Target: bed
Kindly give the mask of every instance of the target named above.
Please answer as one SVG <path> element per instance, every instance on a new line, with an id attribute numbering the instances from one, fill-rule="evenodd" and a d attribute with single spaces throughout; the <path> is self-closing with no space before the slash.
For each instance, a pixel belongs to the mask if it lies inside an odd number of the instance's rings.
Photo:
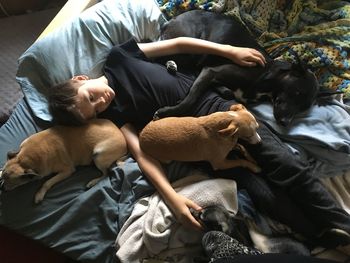
<path id="1" fill-rule="evenodd" d="M 282 1 L 263 1 L 259 4 L 250 3 L 256 1 L 210 1 L 132 0 L 76 1 L 70 0 L 38 39 L 19 59 L 17 78 L 24 95 L 6 123 L 0 127 L 0 168 L 4 165 L 8 151 L 15 150 L 26 137 L 51 126 L 51 117 L 47 108 L 46 95 L 50 86 L 78 74 L 87 74 L 93 77 L 99 76 L 106 56 L 112 46 L 133 37 L 138 41 L 158 41 L 161 24 L 177 14 L 196 8 L 233 15 L 242 20 L 274 56 L 294 60 L 293 52 L 299 52 L 302 59 L 315 69 L 323 88 L 343 91 L 345 100 L 349 97 L 350 84 L 349 59 L 349 38 L 350 4 L 345 1 L 312 1 L 293 1 L 282 8 Z M 182 228 L 176 225 L 171 214 L 165 207 L 152 209 L 154 221 L 145 221 L 173 231 L 152 233 L 153 239 L 140 243 L 145 237 L 138 223 L 130 219 L 143 216 L 150 205 L 161 202 L 152 185 L 145 179 L 133 158 L 129 156 L 122 165 L 114 167 L 108 177 L 89 190 L 85 188 L 86 183 L 98 174 L 96 167 L 80 167 L 73 176 L 52 188 L 40 205 L 33 205 L 33 195 L 43 181 L 30 183 L 8 192 L 0 192 L 0 224 L 46 245 L 80 262 L 112 263 L 120 260 L 124 262 L 136 262 L 142 258 L 183 262 L 188 262 L 190 258 L 201 253 L 199 234 L 184 233 Z M 350 213 L 350 117 L 347 104 L 335 98 L 330 105 L 315 106 L 308 112 L 297 117 L 290 129 L 283 129 L 276 124 L 269 104 L 254 106 L 251 110 L 264 119 L 297 154 L 305 154 L 315 166 L 315 172 L 344 209 Z M 181 166 L 174 163 L 167 169 L 167 174 L 178 190 L 204 204 L 221 203 L 233 213 L 237 212 L 239 194 L 233 180 L 208 180 L 207 176 L 194 171 L 191 165 Z M 342 261 L 348 256 L 335 251 L 325 251 L 323 255 Z M 217 194 L 203 198 L 199 194 L 209 187 L 217 187 Z M 314 41 L 322 36 L 323 41 Z"/>

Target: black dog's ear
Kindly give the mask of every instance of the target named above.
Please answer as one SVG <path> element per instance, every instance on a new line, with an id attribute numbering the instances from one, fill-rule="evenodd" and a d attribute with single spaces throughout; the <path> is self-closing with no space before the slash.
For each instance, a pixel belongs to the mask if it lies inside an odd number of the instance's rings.
<path id="1" fill-rule="evenodd" d="M 299 60 L 299 61 L 297 64 L 293 64 L 292 67 L 292 71 L 295 73 L 300 73 L 301 76 L 306 74 L 306 73 L 308 70 L 307 64 Z"/>
<path id="2" fill-rule="evenodd" d="M 317 93 L 316 100 L 317 105 L 322 106 L 329 104 L 333 99 L 333 97 L 332 96 L 340 94 L 341 94 L 345 93 L 341 91 L 323 90 L 325 89 L 321 90 Z"/>
<path id="3" fill-rule="evenodd" d="M 292 68 L 292 63 L 285 61 L 275 60 L 271 63 L 274 63 L 272 64 L 264 77 L 265 80 L 271 80 L 276 79 L 276 78 L 281 72 L 291 70 Z"/>
<path id="4" fill-rule="evenodd" d="M 326 90 L 322 89 L 324 90 L 320 90 L 317 95 L 318 98 L 324 97 L 328 97 L 339 94 L 343 94 L 345 92 L 333 90 Z"/>
<path id="5" fill-rule="evenodd" d="M 7 154 L 7 158 L 8 160 L 13 158 L 17 156 L 16 155 L 20 152 L 16 151 L 9 151 Z"/>
<path id="6" fill-rule="evenodd" d="M 306 63 L 300 59 L 300 58 L 297 52 L 292 49 L 287 50 L 293 55 L 296 61 L 297 62 L 292 64 L 292 69 L 294 72 L 298 72 L 302 74 L 302 75 L 306 73 L 308 69 L 308 67 Z"/>

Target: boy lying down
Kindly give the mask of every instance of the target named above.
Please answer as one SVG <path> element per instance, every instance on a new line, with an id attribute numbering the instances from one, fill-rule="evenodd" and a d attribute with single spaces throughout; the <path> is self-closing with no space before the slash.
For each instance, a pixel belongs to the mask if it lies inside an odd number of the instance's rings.
<path id="1" fill-rule="evenodd" d="M 167 105 L 174 105 L 185 97 L 194 81 L 194 77 L 180 72 L 173 74 L 169 73 L 165 66 L 152 62 L 152 58 L 182 53 L 193 54 L 211 54 L 225 57 L 242 66 L 264 66 L 265 60 L 261 53 L 253 49 L 224 45 L 198 39 L 181 37 L 154 43 L 137 43 L 132 39 L 123 44 L 113 47 L 107 58 L 102 76 L 93 80 L 84 75 L 79 75 L 53 87 L 49 96 L 49 106 L 55 122 L 62 124 L 81 124 L 95 117 L 107 118 L 115 122 L 125 136 L 129 150 L 138 163 L 141 169 L 154 185 L 180 223 L 201 230 L 201 225 L 191 214 L 190 209 L 201 210 L 201 207 L 192 201 L 176 193 L 170 184 L 159 161 L 147 155 L 139 147 L 138 132 L 151 121 L 155 112 L 160 108 Z M 295 155 L 263 122 L 258 120 L 259 124 L 258 132 L 262 140 L 260 144 L 245 146 L 262 169 L 262 173 L 258 175 L 268 181 L 263 183 L 254 179 L 256 175 L 247 170 L 231 177 L 236 180 L 238 187 L 245 188 L 259 209 L 263 209 L 281 222 L 287 224 L 295 231 L 323 246 L 329 248 L 350 244 L 350 218 L 346 211 L 342 210 L 317 178 L 312 175 L 311 166 L 299 156 Z M 224 99 L 210 89 L 204 96 L 199 99 L 188 116 L 203 116 L 219 111 L 227 111 L 237 101 Z M 277 186 L 285 196 L 297 204 L 296 208 L 290 208 L 278 203 L 282 198 L 270 198 L 276 194 L 269 184 Z M 216 176 L 235 173 L 229 170 L 209 171 Z"/>

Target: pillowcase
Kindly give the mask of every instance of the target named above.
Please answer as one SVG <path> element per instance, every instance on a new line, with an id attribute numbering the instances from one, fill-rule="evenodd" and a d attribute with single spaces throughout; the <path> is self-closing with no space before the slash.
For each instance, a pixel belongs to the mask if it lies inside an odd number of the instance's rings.
<path id="1" fill-rule="evenodd" d="M 49 112 L 46 98 L 50 87 L 68 79 L 75 75 L 81 74 L 85 74 L 91 77 L 97 77 L 102 75 L 102 70 L 105 59 L 112 47 L 133 37 L 138 41 L 148 40 L 155 41 L 159 39 L 159 30 L 160 26 L 165 20 L 155 0 L 104 0 L 88 9 L 59 28 L 33 44 L 19 59 L 19 65 L 16 78 L 22 89 L 26 100 L 34 115 L 40 119 L 46 121 L 51 121 L 52 118 Z"/>

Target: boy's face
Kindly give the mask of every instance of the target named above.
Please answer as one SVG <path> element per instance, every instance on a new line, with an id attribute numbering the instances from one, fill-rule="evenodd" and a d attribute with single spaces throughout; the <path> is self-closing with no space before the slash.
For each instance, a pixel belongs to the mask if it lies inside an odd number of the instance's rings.
<path id="1" fill-rule="evenodd" d="M 104 82 L 99 79 L 73 79 L 74 85 L 78 85 L 77 93 L 78 101 L 76 107 L 79 113 L 84 120 L 95 118 L 98 113 L 102 112 L 107 109 L 107 108 L 114 98 L 115 94 L 114 90 L 110 87 Z"/>

